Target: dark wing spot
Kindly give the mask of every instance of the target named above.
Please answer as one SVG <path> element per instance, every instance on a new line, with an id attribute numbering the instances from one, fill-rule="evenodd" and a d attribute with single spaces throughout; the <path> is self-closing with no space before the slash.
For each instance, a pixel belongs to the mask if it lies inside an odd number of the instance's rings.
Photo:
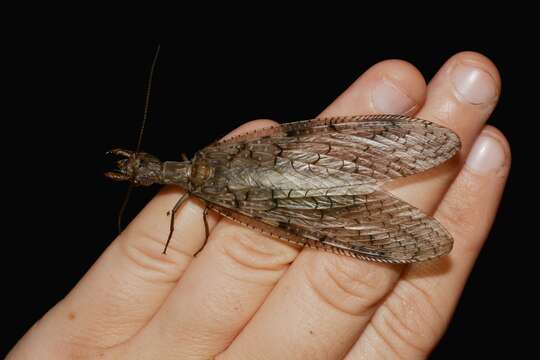
<path id="1" fill-rule="evenodd" d="M 285 135 L 288 137 L 294 137 L 299 133 L 296 130 L 291 128 L 286 131 L 285 130 Z"/>
<path id="2" fill-rule="evenodd" d="M 288 224 L 283 222 L 278 222 L 278 227 L 282 229 L 288 230 L 289 228 Z"/>

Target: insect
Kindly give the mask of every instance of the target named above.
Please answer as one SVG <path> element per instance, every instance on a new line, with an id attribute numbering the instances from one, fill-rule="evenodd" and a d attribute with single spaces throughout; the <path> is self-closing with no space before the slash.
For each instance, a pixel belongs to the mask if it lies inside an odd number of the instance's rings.
<path id="1" fill-rule="evenodd" d="M 360 115 L 316 119 L 283 124 L 257 130 L 216 142 L 197 152 L 191 160 L 163 162 L 148 153 L 116 149 L 110 152 L 123 158 L 117 162 L 118 170 L 105 174 L 115 180 L 124 180 L 136 185 L 167 184 L 181 186 L 186 192 L 171 211 L 171 230 L 165 246 L 165 252 L 174 229 L 174 214 L 190 194 L 205 201 L 208 208 L 228 218 L 276 238 L 298 245 L 321 249 L 366 260 L 390 263 L 410 263 L 432 259 L 449 253 L 454 240 L 438 221 L 382 189 L 383 184 L 392 179 L 420 173 L 439 165 L 454 156 L 460 150 L 460 139 L 453 131 L 428 121 L 399 115 Z"/>

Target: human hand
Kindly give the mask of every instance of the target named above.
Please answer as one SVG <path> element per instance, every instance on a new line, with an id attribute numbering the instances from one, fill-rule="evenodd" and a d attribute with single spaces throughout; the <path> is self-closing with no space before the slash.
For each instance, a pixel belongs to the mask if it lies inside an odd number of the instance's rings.
<path id="1" fill-rule="evenodd" d="M 491 226 L 509 169 L 510 151 L 504 136 L 495 129 L 484 125 L 495 105 L 501 88 L 497 69 L 483 55 L 467 52 L 451 57 L 426 87 L 422 75 L 410 64 L 394 60 L 382 62 L 369 69 L 320 115 L 325 116 L 377 113 L 400 113 L 425 119 L 447 126 L 459 134 L 463 146 L 460 156 L 426 173 L 393 181 L 388 187 L 391 192 L 437 218 L 454 236 L 454 248 L 449 256 L 423 263 L 406 266 L 377 264 L 310 249 L 300 250 L 209 213 L 210 232 L 207 247 L 194 259 L 192 255 L 204 244 L 205 233 L 202 217 L 203 205 L 195 198 L 186 203 L 176 217 L 175 232 L 166 256 L 161 254 L 168 231 L 167 213 L 181 195 L 181 190 L 168 187 L 156 196 L 105 252 L 67 297 L 47 313 L 19 342 L 7 359 L 127 358 L 154 359 L 182 358 L 260 359 L 425 358 L 441 337 L 451 317 L 465 282 Z M 233 133 L 238 133 L 270 124 L 266 119 L 247 123 Z"/>

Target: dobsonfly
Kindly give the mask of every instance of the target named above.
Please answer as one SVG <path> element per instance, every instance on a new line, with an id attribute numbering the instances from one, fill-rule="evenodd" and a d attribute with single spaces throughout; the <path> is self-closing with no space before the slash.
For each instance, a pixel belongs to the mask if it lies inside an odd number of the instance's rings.
<path id="1" fill-rule="evenodd" d="M 460 149 L 460 139 L 452 130 L 428 121 L 400 115 L 366 115 L 319 118 L 267 127 L 218 141 L 197 152 L 191 160 L 162 162 L 157 158 L 139 150 L 148 104 L 148 92 L 145 113 L 136 152 L 116 148 L 110 152 L 124 158 L 117 161 L 118 170 L 105 174 L 115 180 L 126 180 L 135 185 L 167 184 L 179 186 L 186 191 L 171 212 L 170 232 L 163 251 L 165 253 L 174 230 L 174 216 L 179 207 L 192 195 L 202 199 L 210 209 L 230 219 L 270 236 L 301 246 L 317 248 L 360 259 L 391 263 L 412 263 L 436 258 L 450 252 L 453 244 L 452 237 L 437 220 L 425 214 L 415 207 L 383 190 L 382 185 L 388 181 L 426 171 L 453 157 Z M 208 237 L 208 229 L 205 210 L 204 221 Z"/>

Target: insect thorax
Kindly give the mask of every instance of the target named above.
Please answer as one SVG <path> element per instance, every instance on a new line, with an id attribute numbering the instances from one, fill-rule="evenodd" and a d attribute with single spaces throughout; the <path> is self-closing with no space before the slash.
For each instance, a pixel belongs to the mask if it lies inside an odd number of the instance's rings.
<path id="1" fill-rule="evenodd" d="M 202 159 L 195 159 L 192 164 L 190 173 L 189 178 L 192 184 L 196 186 L 199 186 L 205 183 L 214 176 L 215 172 L 215 168 L 209 164 L 206 160 Z"/>
<path id="2" fill-rule="evenodd" d="M 213 177 L 215 169 L 204 160 L 200 159 L 192 162 L 185 162 L 165 161 L 163 164 L 163 174 L 162 179 L 164 184 L 172 184 L 181 186 L 187 189 L 191 188 L 193 186 L 197 187 Z"/>
<path id="3" fill-rule="evenodd" d="M 192 169 L 192 164 L 188 161 L 183 162 L 171 161 L 165 161 L 162 165 L 162 173 L 161 182 L 164 184 L 171 184 L 180 186 L 186 189 L 190 189 L 190 177 Z"/>

